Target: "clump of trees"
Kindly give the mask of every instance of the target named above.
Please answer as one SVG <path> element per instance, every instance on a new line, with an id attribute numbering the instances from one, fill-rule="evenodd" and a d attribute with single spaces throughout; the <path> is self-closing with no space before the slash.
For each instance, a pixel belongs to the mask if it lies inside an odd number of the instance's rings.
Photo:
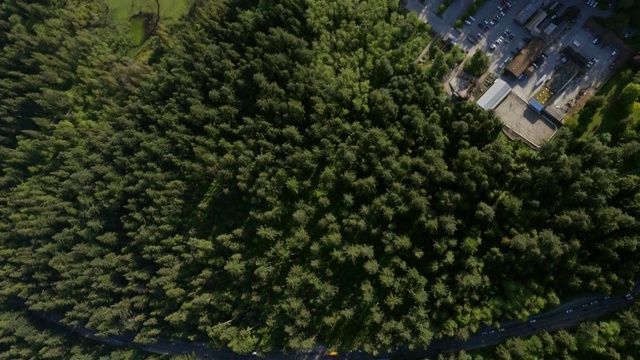
<path id="1" fill-rule="evenodd" d="M 584 141 L 563 130 L 538 152 L 500 139 L 501 122 L 472 104 L 449 102 L 439 80 L 448 67 L 442 55 L 422 65 L 414 61 L 427 43 L 427 26 L 413 13 L 403 14 L 393 0 L 319 1 L 265 0 L 259 4 L 238 0 L 201 2 L 187 22 L 173 30 L 159 29 L 147 64 L 132 64 L 119 49 L 126 37 L 93 21 L 99 8 L 92 2 L 49 1 L 45 7 L 15 0 L 2 3 L 0 42 L 2 69 L 2 142 L 0 202 L 0 307 L 4 312 L 9 299 L 21 299 L 30 309 L 59 314 L 67 324 L 90 327 L 103 334 L 134 333 L 143 344 L 161 337 L 203 342 L 245 353 L 255 349 L 308 348 L 319 342 L 341 349 L 381 350 L 402 344 L 423 348 L 435 337 L 465 335 L 504 318 L 526 317 L 577 293 L 626 289 L 637 276 L 640 184 L 636 176 L 618 177 L 621 164 L 634 154 L 633 149 L 609 146 L 606 137 Z M 14 346 L 15 338 L 3 333 L 3 346 Z"/>
<path id="2" fill-rule="evenodd" d="M 469 73 L 475 76 L 480 76 L 486 72 L 489 68 L 489 58 L 482 50 L 478 49 L 471 57 L 469 57 L 465 63 L 464 70 Z"/>

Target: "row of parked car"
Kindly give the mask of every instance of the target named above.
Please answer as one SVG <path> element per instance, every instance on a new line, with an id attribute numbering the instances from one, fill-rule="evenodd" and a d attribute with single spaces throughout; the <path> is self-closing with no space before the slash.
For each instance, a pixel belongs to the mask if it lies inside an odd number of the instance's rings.
<path id="1" fill-rule="evenodd" d="M 506 14 L 506 12 L 517 2 L 514 0 L 503 0 L 502 5 L 497 5 L 497 11 L 494 16 L 492 20 L 485 20 L 477 25 L 485 31 L 485 32 L 496 25 Z M 469 16 L 469 18 L 465 19 L 464 22 L 467 25 L 472 25 L 476 20 L 473 16 Z"/>
<path id="2" fill-rule="evenodd" d="M 494 50 L 500 45 L 504 43 L 506 43 L 505 44 L 510 42 L 510 40 L 513 40 L 515 36 L 509 29 L 506 29 L 499 37 L 496 41 L 489 46 L 489 49 L 493 51 Z"/>
<path id="3" fill-rule="evenodd" d="M 544 53 L 542 53 L 538 58 L 533 61 L 531 65 L 535 68 L 537 68 L 543 64 L 547 58 L 547 55 Z"/>

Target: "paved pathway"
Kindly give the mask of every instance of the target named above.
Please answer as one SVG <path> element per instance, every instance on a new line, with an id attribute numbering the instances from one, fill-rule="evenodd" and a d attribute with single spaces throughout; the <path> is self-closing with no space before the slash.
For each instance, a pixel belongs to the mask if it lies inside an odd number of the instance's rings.
<path id="1" fill-rule="evenodd" d="M 228 350 L 210 349 L 203 343 L 191 343 L 161 339 L 151 344 L 135 344 L 133 334 L 104 337 L 97 336 L 94 330 L 70 326 L 62 323 L 59 316 L 38 312 L 32 312 L 38 316 L 57 325 L 68 329 L 80 335 L 104 344 L 116 347 L 131 347 L 150 353 L 168 355 L 191 354 L 201 359 L 215 359 L 250 360 L 254 359 L 279 360 L 385 360 L 389 358 L 419 359 L 449 350 L 473 350 L 498 344 L 509 338 L 527 336 L 569 327 L 618 311 L 631 305 L 636 297 L 640 296 L 640 281 L 628 292 L 615 296 L 606 296 L 595 294 L 589 294 L 569 300 L 552 310 L 533 316 L 524 322 L 511 321 L 503 323 L 499 328 L 490 327 L 482 329 L 464 341 L 453 337 L 434 340 L 427 349 L 410 350 L 398 347 L 392 354 L 380 354 L 376 356 L 360 351 L 354 351 L 332 355 L 328 354 L 325 347 L 321 345 L 307 351 L 282 351 L 261 355 L 243 355 L 234 353 Z"/>

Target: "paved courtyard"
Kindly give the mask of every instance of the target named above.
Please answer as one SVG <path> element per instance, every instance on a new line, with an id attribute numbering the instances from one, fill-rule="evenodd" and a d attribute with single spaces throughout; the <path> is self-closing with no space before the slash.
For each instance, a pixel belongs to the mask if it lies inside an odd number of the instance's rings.
<path id="1" fill-rule="evenodd" d="M 548 120 L 540 113 L 536 111 L 520 98 L 512 92 L 506 99 L 499 104 L 495 111 L 505 125 L 519 136 L 523 138 L 536 148 L 552 138 L 555 134 L 557 130 L 556 126 Z"/>

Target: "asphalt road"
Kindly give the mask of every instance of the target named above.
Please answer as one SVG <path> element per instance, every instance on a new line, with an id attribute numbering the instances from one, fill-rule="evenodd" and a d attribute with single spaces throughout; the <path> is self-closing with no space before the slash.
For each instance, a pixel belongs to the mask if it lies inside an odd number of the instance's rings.
<path id="1" fill-rule="evenodd" d="M 330 355 L 324 346 L 319 345 L 309 351 L 279 351 L 267 354 L 244 355 L 225 350 L 210 349 L 203 343 L 191 343 L 161 339 L 151 344 L 139 344 L 134 342 L 134 334 L 129 335 L 102 337 L 96 335 L 95 331 L 89 329 L 70 326 L 62 323 L 59 316 L 38 312 L 31 312 L 39 317 L 89 339 L 115 347 L 130 347 L 154 354 L 170 355 L 191 354 L 202 359 L 263 360 L 322 360 L 326 359 L 345 360 L 385 360 L 390 358 L 401 359 L 419 359 L 432 356 L 444 351 L 473 350 L 496 345 L 511 337 L 525 337 L 554 330 L 571 327 L 585 321 L 592 320 L 630 306 L 640 294 L 640 281 L 628 292 L 615 296 L 607 296 L 590 294 L 569 300 L 552 310 L 534 316 L 523 322 L 512 321 L 506 322 L 497 328 L 491 327 L 482 329 L 465 340 L 454 338 L 435 339 L 428 348 L 415 350 L 399 347 L 393 353 L 374 355 L 359 351 Z"/>

